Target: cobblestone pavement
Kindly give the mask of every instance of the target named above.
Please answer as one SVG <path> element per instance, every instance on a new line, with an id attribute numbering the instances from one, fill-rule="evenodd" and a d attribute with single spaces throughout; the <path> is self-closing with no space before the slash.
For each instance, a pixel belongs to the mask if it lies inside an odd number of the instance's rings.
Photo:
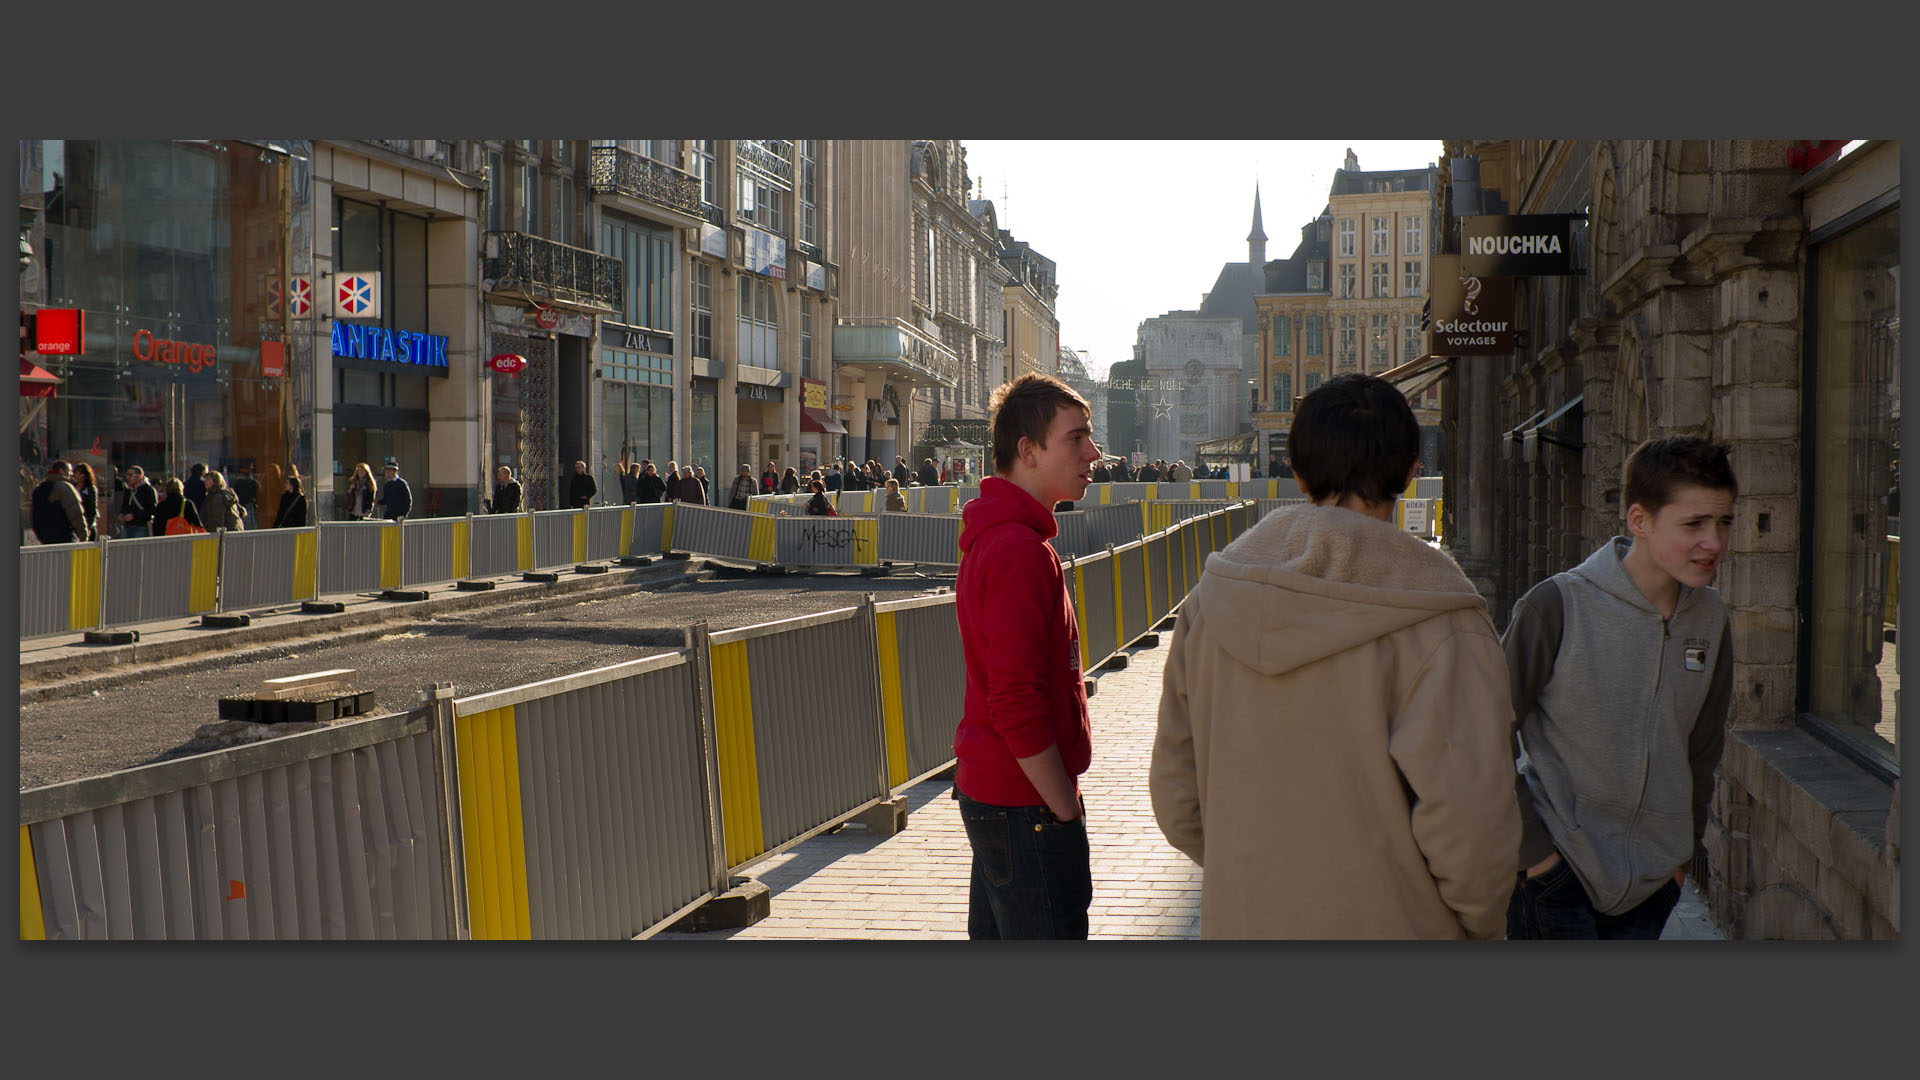
<path id="1" fill-rule="evenodd" d="M 701 933 L 661 933 L 654 940 L 884 939 L 893 940 L 965 940 L 970 852 L 948 779 L 936 777 L 910 788 L 908 829 L 890 838 L 876 838 L 854 827 L 812 838 L 746 871 L 772 891 L 769 917 L 749 928 Z M 1095 751 L 1092 766 L 1082 779 L 1092 857 L 1094 896 L 1090 912 L 1091 939 L 1190 939 L 1199 937 L 1200 869 L 1166 842 L 1153 818 L 1147 782 L 1168 633 L 1159 647 L 1132 650 L 1128 668 L 1101 674 L 1090 707 Z M 1721 939 L 1690 883 L 1663 934 L 1663 939 Z"/>

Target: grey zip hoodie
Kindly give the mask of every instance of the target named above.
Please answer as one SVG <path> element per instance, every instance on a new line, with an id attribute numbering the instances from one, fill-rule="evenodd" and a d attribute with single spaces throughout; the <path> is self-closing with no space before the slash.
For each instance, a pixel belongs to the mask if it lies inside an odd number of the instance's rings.
<path id="1" fill-rule="evenodd" d="M 1520 866 L 1532 866 L 1557 849 L 1577 876 L 1598 912 L 1619 915 L 1644 901 L 1703 848 L 1701 844 L 1731 691 L 1731 654 L 1726 607 L 1716 590 L 1682 587 L 1673 617 L 1665 619 L 1636 587 L 1621 562 L 1632 541 L 1617 536 L 1577 567 L 1541 582 L 1520 599 L 1503 638 L 1518 726 L 1518 790 L 1523 826 Z"/>

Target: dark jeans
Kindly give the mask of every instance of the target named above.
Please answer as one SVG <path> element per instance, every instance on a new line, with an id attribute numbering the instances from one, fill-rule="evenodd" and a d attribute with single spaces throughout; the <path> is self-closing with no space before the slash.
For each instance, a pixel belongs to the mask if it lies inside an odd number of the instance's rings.
<path id="1" fill-rule="evenodd" d="M 119 538 L 145 538 L 151 535 L 151 523 L 137 524 L 122 523 L 119 528 Z"/>
<path id="2" fill-rule="evenodd" d="M 1564 855 L 1552 868 L 1535 878 L 1526 878 L 1523 870 L 1508 905 L 1508 939 L 1550 939 L 1657 940 L 1680 897 L 1680 884 L 1670 880 L 1636 907 L 1615 916 L 1596 911 Z"/>
<path id="3" fill-rule="evenodd" d="M 978 802 L 954 789 L 973 855 L 970 890 L 968 934 L 971 939 L 1087 939 L 1089 930 L 1088 911 L 1092 896 L 1089 844 L 1083 815 L 1063 823 L 1045 806 L 1002 807 Z"/>

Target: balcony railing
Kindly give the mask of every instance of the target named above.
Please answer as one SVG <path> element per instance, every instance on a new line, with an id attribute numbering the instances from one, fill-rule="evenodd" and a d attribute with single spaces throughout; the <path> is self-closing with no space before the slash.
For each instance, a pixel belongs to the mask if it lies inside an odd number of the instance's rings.
<path id="1" fill-rule="evenodd" d="M 596 195 L 619 195 L 643 201 L 696 218 L 704 219 L 706 215 L 701 195 L 701 180 L 693 174 L 660 163 L 620 147 L 598 146 L 590 148 L 589 183 L 591 192 Z"/>
<path id="2" fill-rule="evenodd" d="M 621 259 L 520 232 L 487 232 L 485 238 L 483 276 L 492 281 L 491 292 L 539 301 L 556 301 L 612 313 L 619 312 L 623 268 Z"/>
<path id="3" fill-rule="evenodd" d="M 909 385 L 951 387 L 959 385 L 960 359 L 950 348 L 899 319 L 873 316 L 839 318 L 834 328 L 833 363 L 881 368 Z"/>
<path id="4" fill-rule="evenodd" d="M 447 140 L 415 139 L 373 139 L 365 141 L 371 144 L 399 154 L 405 155 L 445 166 L 452 164 L 450 157 L 451 142 Z"/>

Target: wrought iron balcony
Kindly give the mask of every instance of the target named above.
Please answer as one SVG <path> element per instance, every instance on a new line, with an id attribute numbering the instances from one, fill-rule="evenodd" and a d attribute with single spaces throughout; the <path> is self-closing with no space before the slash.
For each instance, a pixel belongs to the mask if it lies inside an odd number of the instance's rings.
<path id="1" fill-rule="evenodd" d="M 589 171 L 590 191 L 597 196 L 623 196 L 652 204 L 695 219 L 706 220 L 699 177 L 619 147 L 598 146 L 590 148 Z"/>
<path id="2" fill-rule="evenodd" d="M 608 313 L 619 313 L 623 267 L 621 259 L 520 232 L 486 232 L 482 276 L 493 282 L 490 293 L 542 302 L 556 302 Z"/>
<path id="3" fill-rule="evenodd" d="M 724 228 L 728 225 L 727 212 L 724 207 L 712 204 L 703 203 L 701 208 L 704 219 L 714 225 Z"/>
<path id="4" fill-rule="evenodd" d="M 898 318 L 873 316 L 840 318 L 833 329 L 833 359 L 836 366 L 847 365 L 879 370 L 896 381 L 911 386 L 954 388 L 959 384 L 960 360 L 950 348 Z"/>

